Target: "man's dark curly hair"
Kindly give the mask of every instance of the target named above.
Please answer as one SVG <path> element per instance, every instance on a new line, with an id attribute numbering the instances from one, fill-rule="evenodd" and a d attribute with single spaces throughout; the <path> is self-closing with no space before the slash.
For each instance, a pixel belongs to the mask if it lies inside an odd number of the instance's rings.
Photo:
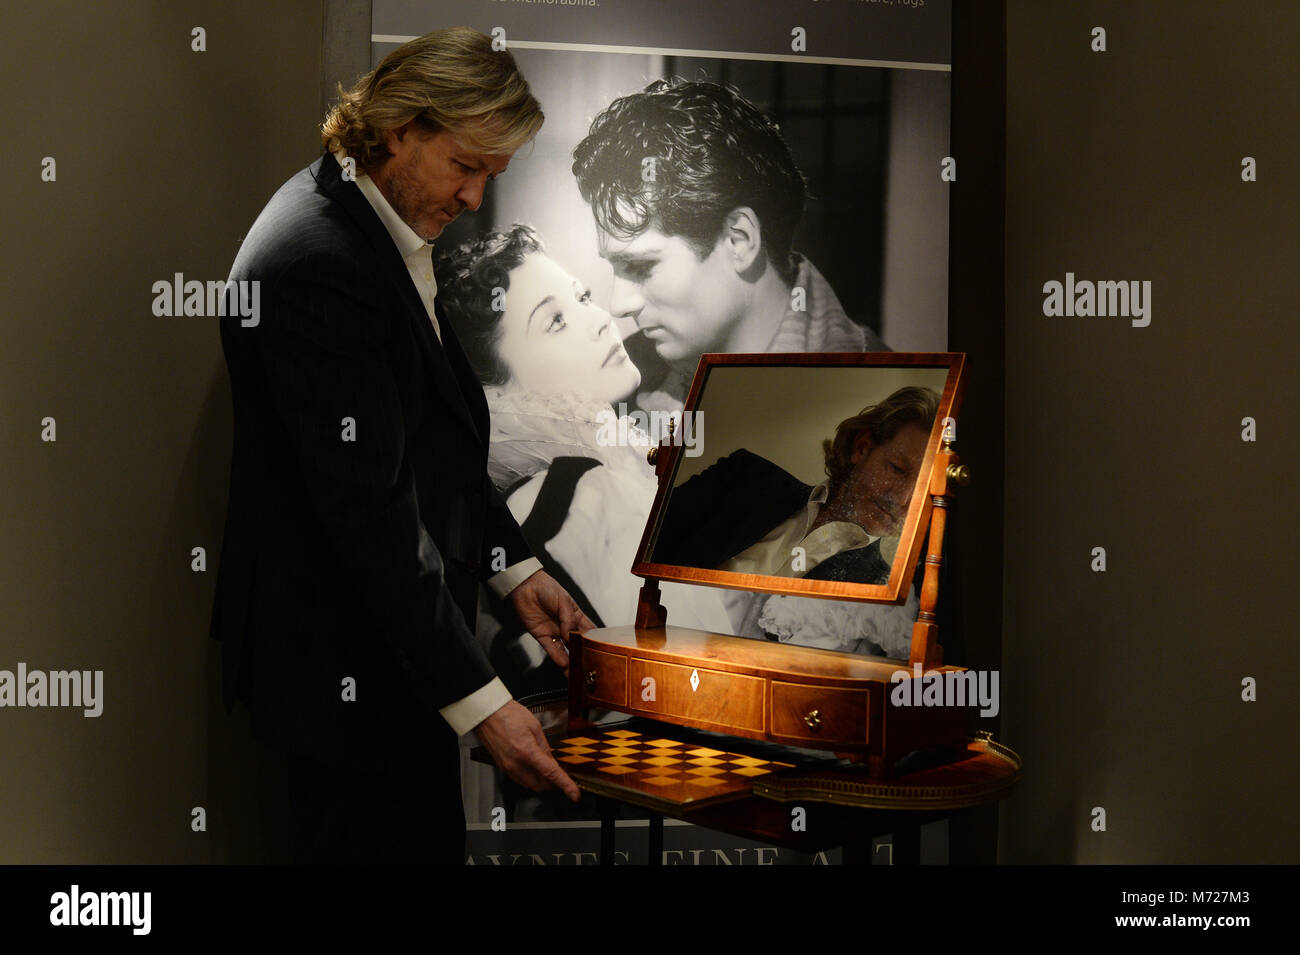
<path id="1" fill-rule="evenodd" d="M 528 254 L 545 252 L 540 238 L 530 226 L 516 223 L 508 230 L 494 230 L 449 252 L 441 253 L 435 266 L 439 298 L 471 365 L 484 385 L 504 385 L 510 380 L 510 371 L 498 355 L 498 346 L 502 333 L 500 323 L 505 311 L 493 309 L 494 289 L 509 290 L 509 273 L 520 265 Z"/>
<path id="2" fill-rule="evenodd" d="M 783 281 L 793 283 L 796 270 L 791 253 L 793 234 L 805 208 L 806 182 L 777 126 L 736 91 L 713 83 L 658 79 L 641 92 L 618 98 L 593 120 L 588 135 L 575 147 L 572 172 L 601 229 L 627 240 L 652 227 L 668 235 L 681 235 L 701 261 L 713 251 L 728 214 L 735 208 L 746 205 L 756 212 L 767 257 Z M 653 179 L 643 175 L 644 161 L 653 157 Z"/>

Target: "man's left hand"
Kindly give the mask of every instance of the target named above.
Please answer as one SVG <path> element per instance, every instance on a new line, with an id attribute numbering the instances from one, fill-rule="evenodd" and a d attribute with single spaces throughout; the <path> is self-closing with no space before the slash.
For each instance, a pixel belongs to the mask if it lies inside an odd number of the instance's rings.
<path id="1" fill-rule="evenodd" d="M 595 625 L 588 619 L 565 589 L 546 572 L 538 570 L 510 592 L 509 597 L 516 613 L 527 629 L 539 642 L 553 661 L 567 673 L 569 659 L 565 640 L 570 632 L 593 629 Z"/>

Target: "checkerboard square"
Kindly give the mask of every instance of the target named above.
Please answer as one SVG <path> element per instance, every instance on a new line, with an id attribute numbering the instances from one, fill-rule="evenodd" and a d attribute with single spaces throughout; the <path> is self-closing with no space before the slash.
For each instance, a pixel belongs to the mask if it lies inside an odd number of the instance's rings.
<path id="1" fill-rule="evenodd" d="M 642 777 L 642 782 L 656 786 L 664 786 L 675 785 L 682 781 L 681 777 L 674 774 L 668 775 L 651 775 Z"/>

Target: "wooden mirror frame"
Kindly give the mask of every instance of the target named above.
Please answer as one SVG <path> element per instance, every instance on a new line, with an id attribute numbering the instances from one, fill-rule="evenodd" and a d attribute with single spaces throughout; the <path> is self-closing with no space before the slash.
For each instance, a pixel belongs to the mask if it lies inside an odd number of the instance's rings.
<path id="1" fill-rule="evenodd" d="M 701 356 L 683 411 L 696 412 L 710 372 L 717 367 L 810 367 L 947 368 L 947 376 L 887 583 L 881 585 L 760 575 L 656 563 L 648 561 L 650 543 L 656 537 L 663 515 L 663 510 L 685 447 L 680 434 L 667 439 L 651 452 L 659 483 L 650 516 L 638 548 L 632 573 L 648 580 L 674 581 L 765 593 L 867 602 L 902 604 L 906 598 L 925 540 L 933 508 L 931 489 L 936 458 L 940 448 L 944 418 L 957 418 L 963 391 L 965 355 L 961 353 L 918 353 L 872 352 L 858 353 L 708 353 Z"/>

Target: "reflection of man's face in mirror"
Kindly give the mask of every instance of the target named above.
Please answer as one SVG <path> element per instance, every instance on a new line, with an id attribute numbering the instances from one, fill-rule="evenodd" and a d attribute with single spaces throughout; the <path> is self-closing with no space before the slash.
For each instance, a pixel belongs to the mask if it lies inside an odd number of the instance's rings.
<path id="1" fill-rule="evenodd" d="M 900 428 L 893 438 L 879 444 L 873 444 L 869 434 L 864 432 L 859 436 L 851 456 L 852 469 L 844 480 L 831 491 L 826 507 L 839 519 L 856 523 L 873 536 L 888 537 L 900 533 L 929 437 L 929 431 L 911 423 Z"/>

